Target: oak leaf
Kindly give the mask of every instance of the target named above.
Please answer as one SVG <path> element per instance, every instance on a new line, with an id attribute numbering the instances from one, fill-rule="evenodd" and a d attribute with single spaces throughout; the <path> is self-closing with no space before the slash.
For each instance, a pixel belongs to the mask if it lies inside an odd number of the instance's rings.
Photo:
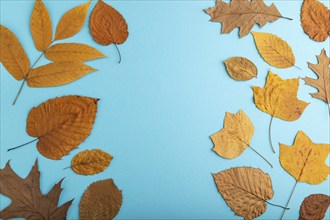
<path id="1" fill-rule="evenodd" d="M 316 41 L 321 42 L 326 40 L 330 34 L 330 10 L 318 0 L 304 0 L 301 11 L 301 24 L 304 31 L 310 38 Z"/>
<path id="2" fill-rule="evenodd" d="M 0 219 L 25 218 L 29 220 L 38 219 L 50 220 L 54 219 L 59 220 L 65 220 L 68 209 L 71 206 L 72 200 L 67 202 L 58 208 L 58 204 L 59 198 L 62 191 L 61 186 L 62 180 L 53 186 L 53 188 L 45 195 L 42 194 L 40 190 L 40 173 L 38 169 L 38 164 L 37 160 L 26 178 L 22 179 L 13 171 L 8 162 L 3 169 L 0 170 L 0 193 L 8 197 L 12 200 L 11 204 L 0 212 Z"/>
<path id="3" fill-rule="evenodd" d="M 82 197 L 80 204 L 80 219 L 88 220 L 99 219 L 112 219 L 116 216 L 120 209 L 122 204 L 122 192 L 117 187 L 112 179 L 107 179 L 92 183 L 85 191 Z"/>
<path id="4" fill-rule="evenodd" d="M 249 59 L 242 57 L 233 57 L 224 61 L 227 71 L 232 78 L 236 80 L 243 81 L 251 79 L 254 77 L 257 77 L 258 72 L 257 68 L 254 63 L 249 60 Z"/>
<path id="5" fill-rule="evenodd" d="M 51 99 L 32 109 L 29 113 L 27 121 L 27 134 L 38 139 L 37 147 L 40 153 L 44 156 L 51 159 L 58 160 L 63 156 L 67 155 L 70 151 L 74 149 L 89 136 L 95 120 L 97 109 L 97 103 L 98 99 L 79 96 L 65 96 L 57 98 Z"/>
<path id="6" fill-rule="evenodd" d="M 295 58 L 291 48 L 289 44 L 288 43 L 277 36 L 273 34 L 267 33 L 252 32 L 253 38 L 254 36 L 255 43 L 260 54 L 265 61 L 270 65 L 279 68 L 286 68 L 291 67 L 295 65 Z"/>
<path id="7" fill-rule="evenodd" d="M 274 194 L 270 177 L 268 174 L 266 174 L 259 169 L 254 168 L 250 167 L 236 167 L 238 168 L 233 168 L 220 172 L 216 174 L 212 174 L 217 187 L 219 192 L 230 207 L 234 211 L 236 215 L 244 217 L 244 219 L 252 219 L 256 218 L 261 215 L 265 212 L 267 207 L 266 202 L 272 198 Z"/>
<path id="8" fill-rule="evenodd" d="M 9 29 L 2 25 L 0 25 L 0 40 L 1 50 L 0 59 L 3 65 L 10 74 L 17 80 L 22 80 L 27 72 L 29 71 L 30 67 L 30 62 L 27 55 L 22 46 L 17 38 Z"/>
<path id="9" fill-rule="evenodd" d="M 105 170 L 109 165 L 112 159 L 111 155 L 99 149 L 94 149 L 92 150 L 85 150 L 79 153 L 72 159 L 71 166 L 72 169 L 75 173 L 83 175 L 91 175 L 99 173 Z"/>
<path id="10" fill-rule="evenodd" d="M 327 210 L 330 204 L 330 196 L 322 194 L 312 194 L 305 198 L 301 205 L 300 210 L 300 215 L 299 220 L 323 220 Z"/>
<path id="11" fill-rule="evenodd" d="M 229 33 L 237 27 L 240 29 L 239 34 L 240 38 L 246 36 L 251 30 L 254 25 L 257 24 L 262 28 L 267 22 L 271 22 L 275 21 L 279 18 L 284 18 L 280 13 L 274 4 L 268 6 L 261 0 L 252 0 L 254 1 L 246 0 L 233 0 L 229 3 L 224 2 L 221 0 L 217 0 L 215 6 L 204 10 L 206 13 L 211 16 L 211 20 L 214 22 L 222 22 L 222 28 L 221 33 Z"/>

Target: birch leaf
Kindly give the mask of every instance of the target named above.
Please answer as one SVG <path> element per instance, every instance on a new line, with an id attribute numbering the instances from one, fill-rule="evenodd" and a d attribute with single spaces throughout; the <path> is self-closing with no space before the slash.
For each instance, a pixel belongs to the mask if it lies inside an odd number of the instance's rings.
<path id="1" fill-rule="evenodd" d="M 242 57 L 233 57 L 224 61 L 227 71 L 232 78 L 236 80 L 243 81 L 249 80 L 257 76 L 258 72 L 257 68 L 254 63 L 249 60 L 249 59 Z"/>
<path id="2" fill-rule="evenodd" d="M 265 61 L 270 65 L 279 68 L 286 68 L 291 67 L 295 65 L 295 58 L 291 48 L 289 44 L 288 43 L 277 36 L 269 33 L 264 33 L 252 32 L 257 48 L 260 54 Z"/>
<path id="3" fill-rule="evenodd" d="M 330 196 L 322 194 L 312 194 L 305 198 L 300 208 L 300 215 L 299 220 L 323 220 L 330 204 Z"/>
<path id="4" fill-rule="evenodd" d="M 30 63 L 27 55 L 17 38 L 11 31 L 4 26 L 0 24 L 0 34 L 1 56 L 0 58 L 3 65 L 8 72 L 17 80 L 22 80 L 28 71 L 30 67 Z"/>
<path id="5" fill-rule="evenodd" d="M 38 51 L 42 52 L 46 50 L 51 43 L 52 41 L 52 24 L 50 16 L 48 10 L 45 6 L 42 0 L 36 0 L 34 6 L 34 7 L 30 21 L 30 26 L 31 32 L 34 42 L 35 45 Z"/>

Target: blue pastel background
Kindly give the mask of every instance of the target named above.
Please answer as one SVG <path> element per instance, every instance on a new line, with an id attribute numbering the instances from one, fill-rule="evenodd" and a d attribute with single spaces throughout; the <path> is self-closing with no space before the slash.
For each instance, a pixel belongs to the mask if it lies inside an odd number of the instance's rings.
<path id="1" fill-rule="evenodd" d="M 281 19 L 262 28 L 255 26 L 252 31 L 269 32 L 280 36 L 292 46 L 298 68 L 278 69 L 270 66 L 259 56 L 251 34 L 239 40 L 237 29 L 226 35 L 220 35 L 220 24 L 209 22 L 209 17 L 202 9 L 215 5 L 215 1 L 115 1 L 108 2 L 124 15 L 129 26 L 130 35 L 126 43 L 119 46 L 123 57 L 122 64 L 117 64 L 118 56 L 114 46 L 103 47 L 94 42 L 89 33 L 87 22 L 77 35 L 62 42 L 79 42 L 94 46 L 109 57 L 87 62 L 99 70 L 77 81 L 65 86 L 36 89 L 25 87 L 16 105 L 11 105 L 21 83 L 17 81 L 1 66 L 1 169 L 9 159 L 12 167 L 20 176 L 25 177 L 38 157 L 41 174 L 41 188 L 43 193 L 48 192 L 54 184 L 64 177 L 63 192 L 60 198 L 60 204 L 74 198 L 74 202 L 68 212 L 68 219 L 78 219 L 80 198 L 89 184 L 100 179 L 113 178 L 118 187 L 123 190 L 123 205 L 116 219 L 242 219 L 234 215 L 217 190 L 211 174 L 233 167 L 242 166 L 258 167 L 271 176 L 275 195 L 270 202 L 285 205 L 295 180 L 279 166 L 277 141 L 291 145 L 298 130 L 303 130 L 315 143 L 329 143 L 329 118 L 326 103 L 310 97 L 309 93 L 317 91 L 301 80 L 298 97 L 310 103 L 301 118 L 293 123 L 275 119 L 273 126 L 273 138 L 276 154 L 272 153 L 268 139 L 268 128 L 270 117 L 254 106 L 251 85 L 263 86 L 269 69 L 285 78 L 316 76 L 307 66 L 307 62 L 316 63 L 316 57 L 324 47 L 329 55 L 329 41 L 320 43 L 310 40 L 300 27 L 300 10 L 302 1 L 274 1 L 283 16 L 292 17 L 293 21 Z M 90 137 L 76 149 L 59 161 L 49 160 L 38 153 L 34 143 L 15 151 L 7 152 L 8 148 L 32 140 L 25 131 L 27 114 L 31 108 L 52 97 L 74 94 L 100 98 L 96 121 Z M 209 136 L 222 128 L 225 111 L 235 113 L 241 109 L 246 112 L 255 125 L 255 133 L 251 144 L 269 159 L 274 165 L 273 170 L 248 148 L 239 158 L 231 160 L 223 159 L 211 151 L 213 145 Z M 1 0 L 1 23 L 13 31 L 21 42 L 32 62 L 39 56 L 39 52 L 35 49 L 29 28 L 29 22 L 34 0 L 12 1 Z M 91 176 L 76 175 L 72 170 L 63 168 L 69 166 L 73 156 L 83 149 L 101 148 L 115 157 L 104 173 Z M 224 68 L 223 61 L 233 56 L 245 56 L 257 65 L 259 72 L 258 78 L 245 82 L 237 82 L 230 78 Z M 299 183 L 290 205 L 290 210 L 286 212 L 285 219 L 297 219 L 300 205 L 305 197 L 313 193 L 329 194 L 329 180 L 319 185 Z M 55 1 L 44 1 L 50 12 L 54 30 L 60 18 L 66 11 L 86 1 Z M 282 209 L 268 205 L 266 212 L 258 219 L 279 219 Z M 11 202 L 1 195 L 1 210 Z M 97 2 L 93 0 L 89 13 Z M 39 65 L 49 62 L 44 58 Z M 330 1 L 324 1 L 328 6 Z M 273 2 L 267 1 L 268 6 Z"/>

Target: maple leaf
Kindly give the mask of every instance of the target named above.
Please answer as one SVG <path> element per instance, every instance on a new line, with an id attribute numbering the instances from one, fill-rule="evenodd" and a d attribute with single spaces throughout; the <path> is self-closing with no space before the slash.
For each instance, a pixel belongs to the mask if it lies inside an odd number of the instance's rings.
<path id="1" fill-rule="evenodd" d="M 257 68 L 254 63 L 249 60 L 249 59 L 242 57 L 233 57 L 224 61 L 227 71 L 232 78 L 236 80 L 243 81 L 251 79 L 254 77 L 257 77 L 258 72 Z"/>
<path id="2" fill-rule="evenodd" d="M 330 204 L 330 196 L 322 194 L 312 194 L 305 198 L 301 205 L 300 209 L 300 213 L 299 220 L 323 220 L 327 210 Z"/>
<path id="3" fill-rule="evenodd" d="M 22 179 L 13 171 L 8 161 L 3 169 L 0 170 L 0 193 L 8 197 L 12 200 L 11 204 L 0 212 L 0 218 L 6 219 L 15 218 L 25 218 L 29 220 L 35 219 L 54 220 L 52 219 L 61 220 L 65 220 L 68 209 L 70 207 L 73 200 L 67 202 L 58 208 L 58 204 L 59 198 L 62 191 L 61 186 L 62 180 L 53 186 L 53 188 L 45 195 L 42 194 L 40 190 L 40 173 L 38 169 L 38 162 L 36 161 L 30 172 L 26 178 Z"/>
<path id="4" fill-rule="evenodd" d="M 230 33 L 233 29 L 237 27 L 240 29 L 239 36 L 242 37 L 246 36 L 251 30 L 254 25 L 257 24 L 262 28 L 267 22 L 271 22 L 275 21 L 279 18 L 284 18 L 292 20 L 292 19 L 284 17 L 279 12 L 274 4 L 268 6 L 261 0 L 233 0 L 229 3 L 226 3 L 221 0 L 217 0 L 215 6 L 204 10 L 206 13 L 211 16 L 211 20 L 214 22 L 222 22 L 222 28 L 221 33 Z"/>

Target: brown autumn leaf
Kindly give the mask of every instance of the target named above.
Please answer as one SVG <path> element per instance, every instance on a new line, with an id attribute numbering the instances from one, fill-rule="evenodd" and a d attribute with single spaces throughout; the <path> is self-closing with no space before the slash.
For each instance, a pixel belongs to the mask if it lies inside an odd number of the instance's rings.
<path id="1" fill-rule="evenodd" d="M 274 4 L 268 6 L 261 0 L 256 0 L 252 1 L 248 0 L 231 0 L 230 4 L 221 0 L 217 0 L 215 6 L 204 10 L 206 13 L 211 16 L 211 21 L 216 22 L 222 23 L 222 28 L 221 33 L 229 33 L 237 27 L 240 29 L 239 36 L 242 37 L 246 36 L 251 30 L 254 25 L 257 24 L 262 28 L 267 22 L 271 22 L 275 21 L 279 18 L 284 18 L 293 20 L 282 16 Z"/>
<path id="2" fill-rule="evenodd" d="M 97 109 L 97 101 L 100 99 L 78 96 L 65 96 L 57 98 L 51 99 L 32 109 L 29 113 L 27 121 L 27 132 L 31 137 L 36 137 L 38 141 L 37 146 L 39 152 L 44 156 L 51 159 L 58 160 L 63 156 L 67 155 L 70 151 L 74 149 L 89 136 L 95 120 Z"/>
<path id="3" fill-rule="evenodd" d="M 67 84 L 72 82 L 82 77 L 91 72 L 96 70 L 89 66 L 82 63 L 76 62 L 54 62 L 32 69 L 30 73 L 26 79 L 27 83 L 30 87 L 46 87 L 57 86 Z"/>
<path id="4" fill-rule="evenodd" d="M 236 215 L 244 217 L 247 220 L 256 218 L 261 215 L 266 211 L 267 207 L 266 202 L 272 198 L 274 193 L 272 187 L 272 183 L 269 175 L 264 173 L 259 169 L 254 168 L 250 167 L 237 167 L 222 171 L 216 174 L 212 174 L 217 187 L 219 192 L 222 196 L 230 208 L 234 211 Z"/>
<path id="5" fill-rule="evenodd" d="M 304 0 L 304 2 L 301 9 L 301 24 L 304 31 L 310 38 L 316 41 L 321 42 L 326 40 L 330 34 L 330 10 L 323 4 L 320 1 L 316 0 Z"/>
<path id="6" fill-rule="evenodd" d="M 85 191 L 82 197 L 80 204 L 80 219 L 85 220 L 108 219 L 112 219 L 116 216 L 120 209 L 122 204 L 122 192 L 117 187 L 112 179 L 105 179 L 107 180 L 102 180 L 92 183 Z"/>
<path id="7" fill-rule="evenodd" d="M 112 159 L 111 155 L 99 149 L 94 149 L 92 150 L 85 150 L 79 153 L 72 159 L 71 166 L 72 169 L 75 173 L 83 175 L 90 175 L 97 174 L 104 171 L 109 165 Z"/>
<path id="8" fill-rule="evenodd" d="M 0 170 L 0 193 L 8 197 L 12 200 L 11 204 L 0 212 L 0 219 L 24 218 L 31 220 L 43 219 L 44 220 L 65 220 L 69 206 L 71 206 L 72 200 L 65 203 L 62 206 L 58 207 L 58 202 L 62 191 L 61 186 L 63 179 L 52 187 L 53 188 L 45 195 L 42 194 L 40 188 L 40 173 L 38 169 L 38 162 L 36 161 L 27 177 L 23 179 L 14 172 L 10 166 L 8 161 L 4 168 Z"/>
<path id="9" fill-rule="evenodd" d="M 249 60 L 249 59 L 242 57 L 233 57 L 224 61 L 227 71 L 232 78 L 236 80 L 243 81 L 249 80 L 253 78 L 253 77 L 257 77 L 258 72 L 257 68 L 254 63 Z"/>
<path id="10" fill-rule="evenodd" d="M 323 220 L 324 217 L 330 204 L 330 196 L 322 194 L 312 194 L 305 198 L 301 205 L 300 209 L 300 213 L 299 220 Z"/>
<path id="11" fill-rule="evenodd" d="M 52 42 L 52 24 L 50 16 L 48 10 L 45 6 L 42 0 L 36 0 L 30 21 L 30 27 L 35 46 L 36 46 L 37 50 L 42 52 L 45 51 Z"/>
<path id="12" fill-rule="evenodd" d="M 52 46 L 45 52 L 45 56 L 50 60 L 57 61 L 66 61 L 83 62 L 99 58 L 105 57 L 105 55 L 96 49 L 92 47 L 85 44 L 77 43 L 59 43 L 61 44 L 56 44 Z"/>
<path id="13" fill-rule="evenodd" d="M 30 66 L 30 62 L 26 53 L 17 38 L 9 29 L 2 25 L 0 25 L 0 36 L 1 54 L 0 58 L 3 65 L 10 74 L 17 80 L 22 80 L 27 72 L 29 71 Z"/>

